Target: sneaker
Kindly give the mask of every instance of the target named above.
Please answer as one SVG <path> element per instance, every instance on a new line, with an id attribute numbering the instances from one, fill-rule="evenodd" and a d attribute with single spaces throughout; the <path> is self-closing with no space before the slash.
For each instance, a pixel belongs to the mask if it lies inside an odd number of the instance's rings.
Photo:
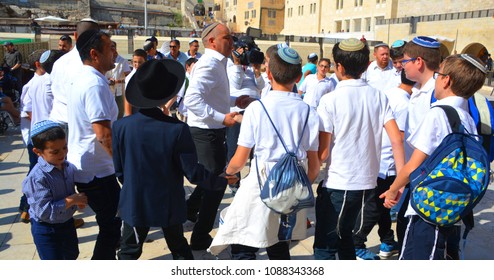
<path id="1" fill-rule="evenodd" d="M 83 219 L 81 218 L 77 218 L 79 219 L 74 219 L 74 225 L 76 229 L 82 227 L 84 224 L 85 223 Z"/>
<path id="2" fill-rule="evenodd" d="M 27 224 L 28 223 L 30 223 L 30 216 L 28 212 L 24 211 L 22 213 L 21 212 L 20 221 Z"/>
<path id="3" fill-rule="evenodd" d="M 381 243 L 379 255 L 380 256 L 384 258 L 388 258 L 393 256 L 399 253 L 399 250 L 397 242 L 393 241 L 393 243 L 389 244 L 385 243 Z"/>
<path id="4" fill-rule="evenodd" d="M 362 248 L 364 249 L 355 249 L 357 260 L 380 260 L 380 257 L 371 251 L 366 248 Z"/>

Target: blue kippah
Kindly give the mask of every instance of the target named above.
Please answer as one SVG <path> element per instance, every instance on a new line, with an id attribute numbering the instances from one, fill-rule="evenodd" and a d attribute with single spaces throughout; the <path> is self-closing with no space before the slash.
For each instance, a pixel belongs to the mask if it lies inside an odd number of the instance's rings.
<path id="1" fill-rule="evenodd" d="M 301 64 L 301 59 L 299 55 L 294 49 L 288 47 L 286 48 L 279 48 L 277 52 L 281 59 L 286 62 L 294 65 Z"/>
<path id="2" fill-rule="evenodd" d="M 39 60 L 40 63 L 43 63 L 47 61 L 50 56 L 51 51 L 50 50 L 46 50 L 41 56 Z"/>
<path id="3" fill-rule="evenodd" d="M 61 126 L 57 123 L 50 120 L 44 120 L 34 124 L 30 131 L 30 137 L 32 138 L 37 135 L 46 131 L 49 129 L 57 127 L 61 128 Z"/>
<path id="4" fill-rule="evenodd" d="M 397 48 L 401 47 L 405 45 L 405 41 L 403 40 L 397 40 L 393 42 L 391 46 L 393 48 Z"/>
<path id="5" fill-rule="evenodd" d="M 436 40 L 432 38 L 424 36 L 418 36 L 414 38 L 413 39 L 412 41 L 416 44 L 423 47 L 428 48 L 438 49 L 440 47 L 440 43 Z"/>

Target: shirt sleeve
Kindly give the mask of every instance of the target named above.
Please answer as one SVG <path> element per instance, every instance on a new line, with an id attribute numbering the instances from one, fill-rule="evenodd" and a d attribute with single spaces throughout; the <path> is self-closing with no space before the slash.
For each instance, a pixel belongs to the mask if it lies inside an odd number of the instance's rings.
<path id="1" fill-rule="evenodd" d="M 242 87 L 243 80 L 245 79 L 245 72 L 242 67 L 242 65 L 238 65 L 232 64 L 229 63 L 227 70 L 228 77 L 230 86 L 231 89 L 240 90 Z"/>
<path id="2" fill-rule="evenodd" d="M 204 119 L 211 118 L 215 120 L 215 122 L 222 124 L 226 115 L 215 110 L 205 101 L 204 94 L 211 92 L 214 86 L 216 78 L 214 76 L 215 72 L 214 65 L 204 65 L 206 64 L 198 65 L 196 64 L 194 68 L 192 76 L 189 80 L 189 85 L 184 98 L 184 102 L 187 109 L 199 118 Z"/>
<path id="3" fill-rule="evenodd" d="M 248 148 L 253 148 L 255 145 L 255 134 L 257 130 L 254 124 L 259 124 L 259 119 L 257 119 L 258 114 L 254 108 L 258 108 L 259 109 L 261 105 L 256 102 L 254 102 L 248 106 L 245 111 L 243 117 L 239 135 L 237 145 L 242 146 Z"/>
<path id="4" fill-rule="evenodd" d="M 407 141 L 413 148 L 421 151 L 430 156 L 434 150 L 439 146 L 442 141 L 451 131 L 445 112 L 443 112 L 441 108 L 431 108 L 425 117 L 423 121 L 417 128 L 414 133 L 410 135 Z"/>
<path id="5" fill-rule="evenodd" d="M 111 110 L 112 106 L 111 102 L 114 102 L 113 97 L 104 86 L 100 85 L 87 88 L 87 92 L 84 96 L 85 100 L 85 110 L 89 119 L 92 124 L 99 121 L 112 120 L 111 114 Z"/>
<path id="6" fill-rule="evenodd" d="M 317 112 L 319 116 L 320 120 L 320 131 L 330 133 L 334 133 L 333 128 L 334 130 L 334 120 L 333 118 L 334 112 L 332 108 L 331 100 L 328 95 L 326 95 L 321 98 L 318 108 L 317 106 Z"/>
<path id="7" fill-rule="evenodd" d="M 28 176 L 23 183 L 23 191 L 26 195 L 29 204 L 31 209 L 41 220 L 46 222 L 51 221 L 57 220 L 56 217 L 63 214 L 68 210 L 73 211 L 72 207 L 68 209 L 65 208 L 65 198 L 55 201 L 52 195 L 51 187 L 47 183 L 47 182 L 43 177 L 39 178 L 35 176 Z"/>

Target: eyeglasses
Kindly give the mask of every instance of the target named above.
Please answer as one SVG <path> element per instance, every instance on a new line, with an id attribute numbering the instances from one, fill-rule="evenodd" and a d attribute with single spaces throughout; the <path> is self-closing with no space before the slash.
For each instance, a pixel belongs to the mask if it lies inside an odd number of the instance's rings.
<path id="1" fill-rule="evenodd" d="M 319 67 L 328 69 L 331 67 L 328 65 L 318 65 Z"/>
<path id="2" fill-rule="evenodd" d="M 177 48 L 177 46 L 175 45 L 171 45 L 168 47 L 173 48 Z"/>
<path id="3" fill-rule="evenodd" d="M 435 71 L 433 74 L 433 78 L 436 79 L 437 79 L 439 75 L 444 76 L 448 76 L 448 74 L 445 74 L 438 72 Z"/>
<path id="4" fill-rule="evenodd" d="M 404 66 L 409 62 L 417 60 L 417 58 L 412 58 L 408 59 L 405 59 L 401 61 L 402 65 Z"/>

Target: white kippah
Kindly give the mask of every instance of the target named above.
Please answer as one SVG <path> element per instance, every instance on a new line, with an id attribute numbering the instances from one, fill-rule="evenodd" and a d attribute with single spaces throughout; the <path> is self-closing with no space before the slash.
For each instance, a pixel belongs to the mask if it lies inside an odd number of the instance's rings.
<path id="1" fill-rule="evenodd" d="M 461 54 L 460 56 L 469 62 L 485 74 L 487 74 L 487 71 L 485 67 L 480 63 L 472 57 L 470 55 L 466 54 Z"/>

